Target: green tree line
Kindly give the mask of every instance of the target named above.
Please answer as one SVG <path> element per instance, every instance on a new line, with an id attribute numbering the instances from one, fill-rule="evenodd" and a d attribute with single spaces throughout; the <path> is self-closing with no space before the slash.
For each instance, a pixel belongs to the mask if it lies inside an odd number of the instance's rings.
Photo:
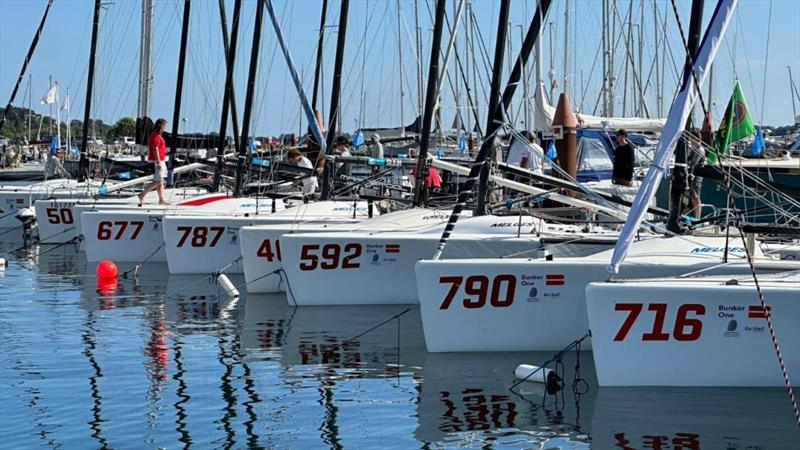
<path id="1" fill-rule="evenodd" d="M 45 140 L 49 139 L 52 125 L 52 134 L 56 135 L 56 120 L 25 108 L 12 106 L 12 107 L 0 132 L 0 136 L 14 140 L 28 137 L 29 133 L 28 124 L 28 115 L 31 114 L 30 121 L 30 133 L 31 139 L 35 140 L 38 132 L 41 139 Z M 130 117 L 123 117 L 113 124 L 108 124 L 100 120 L 89 120 L 89 135 L 108 141 L 112 141 L 126 136 L 135 137 L 135 119 Z M 71 119 L 70 124 L 72 137 L 83 137 L 83 120 Z M 60 127 L 62 138 L 66 138 L 66 122 L 62 120 Z"/>

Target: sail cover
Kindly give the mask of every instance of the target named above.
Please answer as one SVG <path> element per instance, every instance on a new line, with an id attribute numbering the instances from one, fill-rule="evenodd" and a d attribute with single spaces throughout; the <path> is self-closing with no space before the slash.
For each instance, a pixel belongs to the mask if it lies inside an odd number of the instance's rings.
<path id="1" fill-rule="evenodd" d="M 576 112 L 575 114 L 579 127 L 584 128 L 606 129 L 615 130 L 621 128 L 630 131 L 660 131 L 664 126 L 666 122 L 666 118 L 606 117 L 584 114 L 580 112 Z M 549 131 L 555 114 L 555 107 L 549 104 L 544 91 L 543 83 L 540 83 L 535 94 L 535 122 L 537 131 Z"/>
<path id="2" fill-rule="evenodd" d="M 612 273 L 617 273 L 628 252 L 651 199 L 657 189 L 665 171 L 676 144 L 691 112 L 699 90 L 704 82 L 737 4 L 738 0 L 719 0 L 697 53 L 693 67 L 698 85 L 695 85 L 695 79 L 687 69 L 683 75 L 681 87 L 670 109 L 653 161 L 635 198 L 614 251 L 608 271 Z"/>

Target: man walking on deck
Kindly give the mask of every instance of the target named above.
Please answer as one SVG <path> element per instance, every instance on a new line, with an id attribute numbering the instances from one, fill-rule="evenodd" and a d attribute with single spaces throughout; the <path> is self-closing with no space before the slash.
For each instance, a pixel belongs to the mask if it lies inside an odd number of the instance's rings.
<path id="1" fill-rule="evenodd" d="M 156 122 L 152 131 L 148 139 L 148 160 L 154 162 L 154 170 L 153 181 L 146 185 L 143 191 L 138 196 L 140 206 L 144 203 L 144 199 L 147 194 L 153 190 L 157 190 L 160 204 L 164 205 L 168 204 L 164 195 L 164 185 L 167 175 L 167 170 L 165 161 L 166 155 L 166 149 L 165 142 L 162 136 L 162 132 L 166 129 L 167 121 L 160 117 Z"/>
<path id="2" fill-rule="evenodd" d="M 616 185 L 627 186 L 629 187 L 633 185 L 634 156 L 633 149 L 627 139 L 627 132 L 623 129 L 619 129 L 616 135 L 618 146 L 614 152 L 614 157 L 612 177 L 612 183 Z"/>

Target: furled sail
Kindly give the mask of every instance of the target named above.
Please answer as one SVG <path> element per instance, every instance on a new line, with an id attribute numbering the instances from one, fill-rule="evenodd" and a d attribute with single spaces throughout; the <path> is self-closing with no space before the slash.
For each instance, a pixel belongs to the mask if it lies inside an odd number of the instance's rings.
<path id="1" fill-rule="evenodd" d="M 641 118 L 607 117 L 595 116 L 576 112 L 575 114 L 580 128 L 617 129 L 625 129 L 629 131 L 660 131 L 665 125 L 666 119 L 662 118 Z M 537 131 L 549 131 L 555 114 L 555 107 L 550 105 L 545 95 L 543 83 L 540 83 L 535 94 L 535 122 Z"/>
<path id="2" fill-rule="evenodd" d="M 653 161 L 635 198 L 616 246 L 608 270 L 612 273 L 618 273 L 619 267 L 625 258 L 641 223 L 647 207 L 659 185 L 675 147 L 694 105 L 698 92 L 705 80 L 737 4 L 738 0 L 719 0 L 692 65 L 696 77 L 688 70 L 684 73 L 681 87 L 670 109 Z"/>

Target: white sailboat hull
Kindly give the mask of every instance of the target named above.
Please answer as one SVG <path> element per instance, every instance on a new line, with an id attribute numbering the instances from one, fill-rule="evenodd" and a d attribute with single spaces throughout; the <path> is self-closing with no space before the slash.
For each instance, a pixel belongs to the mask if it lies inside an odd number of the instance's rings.
<path id="1" fill-rule="evenodd" d="M 414 265 L 421 259 L 430 257 L 434 254 L 443 226 L 436 226 L 417 233 L 334 233 L 285 236 L 282 243 L 284 269 L 287 277 L 287 296 L 290 302 L 300 305 L 386 304 L 406 304 L 418 302 Z M 481 216 L 463 220 L 445 248 L 442 257 L 446 259 L 529 257 L 540 247 L 542 238 L 532 231 L 545 229 L 580 238 L 578 227 L 548 225 L 539 219 L 511 217 Z"/>
<path id="2" fill-rule="evenodd" d="M 99 209 L 116 205 L 128 208 L 135 207 L 139 201 L 136 195 L 127 197 L 95 199 L 91 199 L 83 197 L 77 198 L 60 198 L 40 200 L 34 202 L 39 239 L 42 244 L 58 244 L 72 241 L 81 235 L 80 220 L 80 213 L 76 207 L 85 205 Z M 168 201 L 175 204 L 190 198 L 198 196 L 206 192 L 205 190 L 183 189 L 165 189 L 165 195 Z M 145 199 L 146 203 L 150 206 L 158 201 L 157 192 L 150 192 Z"/>
<path id="3" fill-rule="evenodd" d="M 607 251 L 588 258 L 556 258 L 552 261 L 493 259 L 471 260 L 419 261 L 416 266 L 417 287 L 428 352 L 531 351 L 558 351 L 584 335 L 590 329 L 586 313 L 585 290 L 587 284 L 607 279 Z M 703 239 L 707 247 L 680 240 L 655 240 L 642 242 L 632 248 L 640 255 L 631 257 L 622 268 L 620 276 L 626 278 L 641 278 L 676 275 L 719 265 L 719 254 L 691 253 L 696 248 L 721 250 L 717 245 L 724 245 L 724 238 Z M 715 268 L 713 273 L 740 273 L 747 268 L 746 263 L 738 262 Z M 776 268 L 785 268 L 787 263 L 775 262 Z M 672 249 L 669 257 L 666 249 Z"/>
<path id="4" fill-rule="evenodd" d="M 723 278 L 712 281 L 673 280 L 649 282 L 593 283 L 586 287 L 586 299 L 598 380 L 600 386 L 717 386 L 778 387 L 785 385 L 757 292 L 752 283 L 726 286 Z M 763 281 L 761 287 L 767 304 L 771 311 L 772 322 L 792 385 L 800 382 L 800 279 L 795 276 L 794 281 L 780 285 Z M 736 278 L 748 278 L 747 274 Z"/>
<path id="5" fill-rule="evenodd" d="M 21 223 L 15 217 L 19 210 L 30 207 L 38 200 L 50 198 L 62 199 L 67 198 L 85 198 L 89 196 L 89 186 L 100 185 L 92 182 L 86 183 L 79 183 L 73 180 L 54 180 L 27 186 L 0 187 L 0 229 L 20 227 Z"/>
<path id="6" fill-rule="evenodd" d="M 325 220 L 331 223 L 356 223 L 367 218 L 367 205 L 363 202 L 358 204 L 354 211 L 352 202 L 317 202 L 297 206 L 272 213 L 262 210 L 259 215 L 240 216 L 222 215 L 204 215 L 200 216 L 170 215 L 164 217 L 163 228 L 166 257 L 170 273 L 175 274 L 191 274 L 210 273 L 223 269 L 227 273 L 243 273 L 242 252 L 239 236 L 241 227 L 254 225 L 295 223 L 308 220 Z M 259 245 L 254 248 L 248 248 L 248 253 L 258 253 Z"/>
<path id="7" fill-rule="evenodd" d="M 250 227 L 243 227 L 240 232 L 241 253 L 248 293 L 272 293 L 286 291 L 286 277 L 280 272 L 283 267 L 281 243 L 280 238 L 286 234 L 342 232 L 354 230 L 365 231 L 385 231 L 418 229 L 443 222 L 448 217 L 440 212 L 422 208 L 396 211 L 354 224 L 315 222 L 296 223 L 291 225 L 261 225 Z"/>
<path id="8" fill-rule="evenodd" d="M 392 234 L 357 237 L 335 233 L 310 235 L 284 236 L 282 240 L 284 267 L 288 281 L 287 297 L 290 303 L 301 305 L 397 304 L 412 304 L 418 302 L 415 287 L 414 264 L 422 258 L 430 257 L 436 249 L 438 236 Z M 536 237 L 482 236 L 461 235 L 451 239 L 443 255 L 444 258 L 473 258 L 477 256 L 493 256 L 497 257 L 532 251 L 539 246 L 540 239 Z M 339 248 L 343 255 L 336 264 L 321 255 L 328 248 Z M 309 258 L 302 258 L 304 249 L 307 255 L 315 253 L 320 255 L 320 261 L 313 269 L 305 270 L 312 265 Z M 350 255 L 358 256 L 344 261 Z M 314 244 L 309 244 L 309 239 L 313 239 Z"/>
<path id="9" fill-rule="evenodd" d="M 206 215 L 213 212 L 234 211 L 243 214 L 256 211 L 256 202 L 248 198 L 229 198 L 218 194 L 193 200 L 181 206 L 169 206 L 165 207 L 118 209 L 119 204 L 103 210 L 81 212 L 80 217 L 84 245 L 88 261 L 92 262 L 107 259 L 117 262 L 166 262 L 162 221 L 166 214 Z M 259 209 L 270 211 L 269 202 L 263 201 Z M 81 209 L 82 204 L 76 208 Z"/>

